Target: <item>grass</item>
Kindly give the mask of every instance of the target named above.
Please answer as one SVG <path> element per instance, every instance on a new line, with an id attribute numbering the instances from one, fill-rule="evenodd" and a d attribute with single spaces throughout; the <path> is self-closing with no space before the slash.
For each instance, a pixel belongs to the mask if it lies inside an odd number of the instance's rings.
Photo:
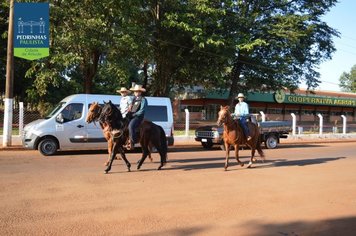
<path id="1" fill-rule="evenodd" d="M 186 130 L 174 130 L 174 136 L 182 136 L 186 134 L 185 131 Z M 194 136 L 195 134 L 195 130 L 189 130 L 188 135 L 190 136 Z"/>
<path id="2" fill-rule="evenodd" d="M 13 128 L 12 131 L 12 135 L 19 135 L 19 129 L 17 128 Z M 0 135 L 3 135 L 3 128 L 0 128 Z"/>

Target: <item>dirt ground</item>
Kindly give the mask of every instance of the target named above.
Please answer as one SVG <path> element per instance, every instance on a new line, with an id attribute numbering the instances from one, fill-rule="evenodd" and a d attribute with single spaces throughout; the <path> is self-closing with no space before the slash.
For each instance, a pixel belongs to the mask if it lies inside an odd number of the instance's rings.
<path id="1" fill-rule="evenodd" d="M 250 169 L 238 166 L 232 157 L 228 171 L 224 171 L 224 152 L 218 149 L 206 151 L 196 146 L 170 148 L 169 162 L 161 171 L 157 171 L 159 157 L 154 153 L 154 163 L 146 161 L 139 172 L 135 170 L 140 153 L 128 153 L 128 158 L 133 165 L 132 172 L 127 172 L 123 161 L 116 161 L 110 174 L 105 175 L 103 164 L 107 155 L 102 152 L 67 152 L 51 157 L 43 157 L 36 151 L 0 151 L 0 235 L 155 235 L 355 235 L 356 229 L 356 143 L 342 143 L 281 145 L 279 149 L 265 151 L 268 160 L 264 163 L 258 162 Z M 248 163 L 249 150 L 240 151 L 241 160 Z"/>

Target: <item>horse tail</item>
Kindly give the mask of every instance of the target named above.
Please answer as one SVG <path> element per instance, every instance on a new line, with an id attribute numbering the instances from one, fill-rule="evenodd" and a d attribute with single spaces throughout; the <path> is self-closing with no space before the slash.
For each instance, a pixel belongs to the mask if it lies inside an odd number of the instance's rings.
<path id="1" fill-rule="evenodd" d="M 161 126 L 157 126 L 159 127 L 160 135 L 160 142 L 161 150 L 160 150 L 163 161 L 165 164 L 167 161 L 167 153 L 168 151 L 167 140 L 165 132 Z"/>

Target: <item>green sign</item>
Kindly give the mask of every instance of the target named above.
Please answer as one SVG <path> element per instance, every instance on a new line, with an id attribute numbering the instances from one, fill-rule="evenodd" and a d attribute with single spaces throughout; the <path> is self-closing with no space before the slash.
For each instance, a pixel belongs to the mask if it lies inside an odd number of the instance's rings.
<path id="1" fill-rule="evenodd" d="M 356 107 L 356 99 L 348 98 L 343 98 L 323 97 L 311 96 L 291 95 L 286 95 L 286 97 L 284 101 L 286 103 L 303 104 L 318 105 L 339 106 L 345 106 Z"/>
<path id="2" fill-rule="evenodd" d="M 49 56 L 49 3 L 19 3 L 15 2 L 14 7 L 14 56 L 22 58 L 29 60 L 33 60 Z"/>

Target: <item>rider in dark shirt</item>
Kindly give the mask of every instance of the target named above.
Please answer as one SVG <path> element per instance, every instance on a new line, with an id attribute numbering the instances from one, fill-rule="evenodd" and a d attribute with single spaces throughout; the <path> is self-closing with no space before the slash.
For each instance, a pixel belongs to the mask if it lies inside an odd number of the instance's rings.
<path id="1" fill-rule="evenodd" d="M 134 148 L 134 144 L 138 141 L 137 139 L 135 130 L 139 127 L 143 120 L 147 107 L 147 102 L 146 98 L 142 96 L 142 93 L 146 91 L 142 86 L 143 85 L 135 85 L 134 87 L 130 89 L 130 90 L 134 92 L 134 97 L 131 106 L 129 110 L 130 111 L 130 115 L 132 118 L 130 121 L 128 128 L 129 128 L 129 137 L 130 139 L 127 148 L 131 150 Z"/>

